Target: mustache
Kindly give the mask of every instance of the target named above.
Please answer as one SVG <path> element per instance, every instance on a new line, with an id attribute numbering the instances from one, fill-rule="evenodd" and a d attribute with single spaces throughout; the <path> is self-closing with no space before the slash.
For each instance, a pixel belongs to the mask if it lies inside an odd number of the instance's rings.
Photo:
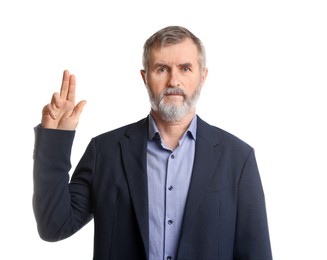
<path id="1" fill-rule="evenodd" d="M 185 96 L 185 94 L 184 90 L 178 87 L 168 87 L 163 93 L 164 95 L 169 94 L 175 94 Z"/>

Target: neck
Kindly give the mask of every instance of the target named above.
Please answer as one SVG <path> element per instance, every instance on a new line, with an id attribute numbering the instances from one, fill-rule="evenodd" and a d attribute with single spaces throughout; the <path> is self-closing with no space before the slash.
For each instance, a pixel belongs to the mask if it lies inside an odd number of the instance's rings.
<path id="1" fill-rule="evenodd" d="M 182 120 L 178 121 L 171 121 L 173 122 L 162 120 L 161 117 L 156 112 L 152 111 L 151 110 L 151 114 L 157 126 L 160 133 L 160 135 L 165 144 L 172 150 L 176 149 L 179 145 L 179 141 L 189 126 L 192 120 L 195 115 L 195 111 L 193 111 L 184 117 Z"/>

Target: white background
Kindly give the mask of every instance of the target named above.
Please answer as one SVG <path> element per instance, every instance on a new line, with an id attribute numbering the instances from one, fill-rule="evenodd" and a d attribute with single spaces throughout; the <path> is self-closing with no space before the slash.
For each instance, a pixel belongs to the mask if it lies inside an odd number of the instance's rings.
<path id="1" fill-rule="evenodd" d="M 209 76 L 198 105 L 198 114 L 205 120 L 238 136 L 254 147 L 265 191 L 274 260 L 327 259 L 326 251 L 327 217 L 326 161 L 327 133 L 326 121 L 327 51 L 327 10 L 325 1 L 310 0 L 238 1 L 180 0 L 152 1 L 148 0 L 106 1 L 69 1 L 5 0 L 0 3 L 0 33 L 1 143 L 0 233 L 1 239 L 0 259 L 91 259 L 93 247 L 93 222 L 70 238 L 56 243 L 43 242 L 38 236 L 32 208 L 32 157 L 34 137 L 33 129 L 40 121 L 42 107 L 49 102 L 52 93 L 59 90 L 63 70 L 68 69 L 77 76 L 77 97 L 88 101 L 81 118 L 74 144 L 72 162 L 75 166 L 92 136 L 145 117 L 149 111 L 148 97 L 140 76 L 142 48 L 144 41 L 153 33 L 166 25 L 181 25 L 187 27 L 203 41 L 207 49 Z"/>

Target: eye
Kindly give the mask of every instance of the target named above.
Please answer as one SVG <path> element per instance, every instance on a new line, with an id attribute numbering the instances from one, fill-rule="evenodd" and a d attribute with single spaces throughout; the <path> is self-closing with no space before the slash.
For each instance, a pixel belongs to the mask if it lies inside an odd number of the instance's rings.
<path id="1" fill-rule="evenodd" d="M 185 66 L 180 69 L 184 72 L 186 72 L 191 71 L 190 67 Z"/>
<path id="2" fill-rule="evenodd" d="M 169 70 L 165 67 L 159 67 L 157 71 L 159 72 L 157 73 L 163 73 L 168 71 Z"/>

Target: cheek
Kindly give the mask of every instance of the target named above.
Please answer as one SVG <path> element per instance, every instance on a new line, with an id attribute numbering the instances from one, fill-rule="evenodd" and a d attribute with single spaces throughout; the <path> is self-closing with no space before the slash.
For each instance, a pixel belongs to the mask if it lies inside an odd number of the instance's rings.
<path id="1" fill-rule="evenodd" d="M 166 84 L 164 80 L 162 78 L 158 78 L 152 79 L 154 78 L 148 78 L 147 83 L 148 88 L 154 93 L 156 94 L 160 93 L 166 88 Z"/>
<path id="2" fill-rule="evenodd" d="M 189 80 L 186 82 L 185 83 L 184 88 L 185 86 L 185 90 L 189 95 L 194 93 L 197 89 L 199 87 L 200 81 L 197 79 L 191 79 L 193 80 Z"/>

